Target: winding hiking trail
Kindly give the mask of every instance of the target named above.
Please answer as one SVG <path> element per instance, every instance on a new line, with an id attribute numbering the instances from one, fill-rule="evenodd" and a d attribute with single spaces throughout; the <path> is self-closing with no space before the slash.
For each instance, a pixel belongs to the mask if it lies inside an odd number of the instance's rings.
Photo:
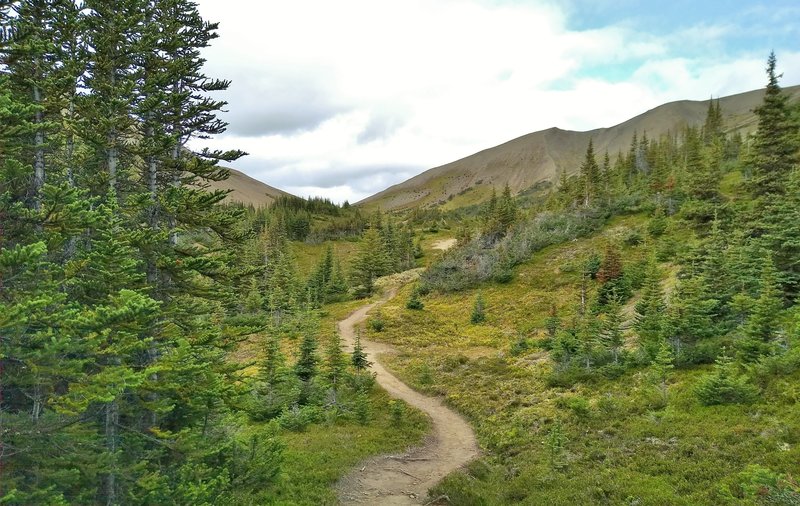
<path id="1" fill-rule="evenodd" d="M 341 504 L 398 505 L 424 504 L 428 502 L 427 491 L 448 474 L 462 466 L 478 456 L 479 450 L 475 436 L 471 428 L 464 419 L 449 408 L 440 399 L 424 395 L 412 389 L 386 370 L 379 361 L 379 354 L 394 352 L 393 347 L 385 344 L 362 340 L 361 344 L 372 363 L 372 370 L 376 375 L 377 383 L 393 397 L 400 399 L 428 414 L 432 422 L 431 432 L 422 446 L 414 448 L 402 455 L 385 455 L 372 458 L 364 462 L 340 480 L 336 487 Z M 396 293 L 396 288 L 389 290 L 380 301 L 364 306 L 338 323 L 345 348 L 352 350 L 357 326 L 365 320 L 369 311 L 391 299 Z"/>

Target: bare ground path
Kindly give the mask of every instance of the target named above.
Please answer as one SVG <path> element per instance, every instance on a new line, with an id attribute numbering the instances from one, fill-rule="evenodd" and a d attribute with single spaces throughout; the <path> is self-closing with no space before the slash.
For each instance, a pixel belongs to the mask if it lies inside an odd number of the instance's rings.
<path id="1" fill-rule="evenodd" d="M 377 382 L 392 396 L 402 400 L 428 414 L 432 422 L 432 429 L 424 444 L 402 455 L 386 455 L 372 458 L 364 462 L 340 480 L 336 487 L 341 504 L 397 505 L 426 504 L 428 490 L 448 474 L 464 465 L 479 455 L 479 450 L 474 433 L 466 421 L 443 403 L 441 399 L 424 395 L 412 389 L 386 370 L 379 361 L 380 354 L 394 352 L 390 345 L 362 340 L 362 346 L 372 362 L 372 370 L 376 375 Z M 340 332 L 346 348 L 352 350 L 357 326 L 365 320 L 369 311 L 393 297 L 397 289 L 390 289 L 381 301 L 364 306 L 339 323 Z"/>

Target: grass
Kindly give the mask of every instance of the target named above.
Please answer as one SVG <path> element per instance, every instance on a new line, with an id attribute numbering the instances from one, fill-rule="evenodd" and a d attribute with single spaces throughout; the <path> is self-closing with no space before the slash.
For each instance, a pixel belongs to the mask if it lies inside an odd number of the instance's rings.
<path id="1" fill-rule="evenodd" d="M 390 415 L 389 403 L 390 397 L 381 389 L 375 386 L 368 396 L 370 421 L 363 425 L 348 419 L 340 419 L 311 425 L 304 432 L 279 431 L 278 437 L 285 446 L 280 474 L 275 482 L 254 493 L 246 493 L 236 501 L 242 504 L 320 505 L 337 504 L 334 484 L 361 461 L 375 455 L 402 451 L 409 447 L 418 445 L 429 430 L 429 419 L 421 412 L 406 404 L 402 421 L 398 426 Z M 353 300 L 327 305 L 321 312 L 319 354 L 321 358 L 326 344 L 326 339 L 336 322 L 344 318 L 357 308 L 372 301 L 368 300 Z M 243 363 L 252 363 L 260 359 L 264 336 L 255 336 L 243 343 L 230 359 Z M 288 364 L 294 363 L 298 343 L 284 340 L 282 345 Z M 243 371 L 248 377 L 257 374 L 257 367 L 252 365 Z M 252 429 L 256 429 L 262 424 L 251 422 Z"/>
<path id="2" fill-rule="evenodd" d="M 472 422 L 486 455 L 461 472 L 452 474 L 431 492 L 434 497 L 445 493 L 453 504 L 473 505 L 516 504 L 631 504 L 643 505 L 756 504 L 742 494 L 740 474 L 752 463 L 783 473 L 795 473 L 800 459 L 800 405 L 796 386 L 800 375 L 783 378 L 784 387 L 767 389 L 761 402 L 751 406 L 701 407 L 694 394 L 694 385 L 706 371 L 705 367 L 672 371 L 668 391 L 668 403 L 664 407 L 643 369 L 630 371 L 615 379 L 602 378 L 568 388 L 550 387 L 547 382 L 550 363 L 547 353 L 537 347 L 550 304 L 555 303 L 562 318 L 566 319 L 575 311 L 580 275 L 576 267 L 591 251 L 600 251 L 610 236 L 622 240 L 643 227 L 647 217 L 637 215 L 613 219 L 600 235 L 546 248 L 516 268 L 511 284 L 486 283 L 476 289 L 450 294 L 425 295 L 423 312 L 404 309 L 411 287 L 406 287 L 381 310 L 387 325 L 380 334 L 370 330 L 368 338 L 393 343 L 401 352 L 384 359 L 388 367 L 411 386 L 423 392 L 441 395 Z M 547 440 L 557 420 L 568 440 L 558 457 L 564 466 L 554 466 Z M 472 325 L 469 319 L 474 299 L 479 289 L 487 303 L 485 324 Z M 627 266 L 645 258 L 648 246 L 626 244 L 622 252 Z M 512 354 L 514 344 L 523 340 L 529 347 Z"/>
<path id="3" fill-rule="evenodd" d="M 422 413 L 407 406 L 405 418 L 400 426 L 393 425 L 388 408 L 389 395 L 377 388 L 370 396 L 371 420 L 366 426 L 354 422 L 312 425 L 307 431 L 299 433 L 283 432 L 280 439 L 286 444 L 281 474 L 275 484 L 265 491 L 258 504 L 324 505 L 337 503 L 333 485 L 344 475 L 351 470 L 360 462 L 370 456 L 400 451 L 421 441 L 429 426 L 428 420 Z"/>
<path id="4" fill-rule="evenodd" d="M 303 279 L 306 279 L 311 272 L 313 272 L 317 265 L 324 256 L 326 248 L 330 245 L 333 247 L 334 257 L 339 259 L 342 267 L 345 271 L 348 269 L 351 259 L 357 250 L 359 245 L 359 241 L 336 240 L 338 241 L 328 241 L 318 244 L 311 244 L 303 242 L 291 242 L 291 250 L 295 260 L 298 271 Z"/>

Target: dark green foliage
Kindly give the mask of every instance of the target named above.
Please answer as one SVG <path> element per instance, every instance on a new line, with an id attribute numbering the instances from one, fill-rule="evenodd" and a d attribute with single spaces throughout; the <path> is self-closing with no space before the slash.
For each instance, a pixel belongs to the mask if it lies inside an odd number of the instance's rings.
<path id="1" fill-rule="evenodd" d="M 368 324 L 371 329 L 376 332 L 380 332 L 384 330 L 386 323 L 380 310 L 377 310 L 373 316 L 368 320 Z"/>
<path id="2" fill-rule="evenodd" d="M 318 360 L 316 353 L 317 345 L 317 341 L 315 337 L 312 333 L 307 333 L 303 338 L 302 342 L 299 349 L 299 356 L 294 367 L 295 375 L 302 381 L 307 382 L 316 376 Z"/>
<path id="3" fill-rule="evenodd" d="M 592 139 L 590 139 L 587 149 L 584 161 L 580 167 L 580 183 L 583 205 L 588 208 L 599 196 L 601 192 L 601 173 L 595 157 L 593 143 Z"/>
<path id="4" fill-rule="evenodd" d="M 545 322 L 545 327 L 548 333 L 548 335 L 552 340 L 556 336 L 559 329 L 561 325 L 561 321 L 558 315 L 558 309 L 555 303 L 551 303 L 549 312 L 548 317 Z"/>
<path id="5" fill-rule="evenodd" d="M 752 500 L 759 504 L 774 506 L 794 506 L 800 503 L 800 485 L 790 476 L 778 474 L 758 464 L 752 464 L 739 474 L 740 486 L 746 499 Z"/>
<path id="6" fill-rule="evenodd" d="M 356 395 L 354 407 L 355 417 L 360 424 L 365 425 L 368 423 L 371 417 L 369 400 L 366 392 L 360 390 Z"/>
<path id="7" fill-rule="evenodd" d="M 698 384 L 695 391 L 698 398 L 702 404 L 709 406 L 719 404 L 745 404 L 754 402 L 758 396 L 758 389 L 750 383 L 747 377 L 739 374 L 734 359 L 724 354 L 717 359 L 713 372 L 702 379 Z"/>
<path id="8" fill-rule="evenodd" d="M 639 344 L 647 357 L 654 358 L 660 349 L 665 328 L 665 315 L 666 305 L 665 298 L 661 284 L 661 276 L 655 261 L 651 259 L 644 284 L 642 297 L 635 307 L 636 313 L 634 323 L 634 327 L 639 337 Z"/>
<path id="9" fill-rule="evenodd" d="M 624 343 L 622 309 L 620 303 L 612 299 L 607 308 L 601 336 L 603 345 L 613 358 L 613 363 L 617 365 L 620 361 L 620 355 L 622 347 Z"/>
<path id="10" fill-rule="evenodd" d="M 351 265 L 351 281 L 356 290 L 356 296 L 365 297 L 373 293 L 375 280 L 390 271 L 389 266 L 390 259 L 387 257 L 384 243 L 380 235 L 379 231 L 374 228 L 370 228 L 365 233 L 362 239 L 362 243 Z"/>
<path id="11" fill-rule="evenodd" d="M 658 393 L 661 401 L 660 407 L 665 407 L 668 402 L 668 382 L 671 370 L 674 369 L 674 356 L 671 348 L 666 341 L 662 341 L 655 355 L 649 375 L 649 380 Z"/>
<path id="12" fill-rule="evenodd" d="M 566 452 L 566 444 L 569 442 L 567 437 L 564 433 L 560 421 L 556 421 L 551 427 L 547 435 L 546 444 L 550 467 L 554 470 L 559 470 L 567 467 Z"/>
<path id="13" fill-rule="evenodd" d="M 495 189 L 493 188 L 491 197 L 484 208 L 482 216 L 483 226 L 481 234 L 481 241 L 488 246 L 496 243 L 505 236 L 508 231 L 517 219 L 518 210 L 517 205 L 511 193 L 510 187 L 506 184 L 501 196 L 497 197 Z"/>
<path id="14" fill-rule="evenodd" d="M 786 184 L 796 164 L 798 153 L 797 124 L 792 121 L 787 97 L 778 84 L 779 75 L 776 74 L 776 55 L 771 52 L 767 64 L 768 81 L 763 102 L 755 111 L 758 117 L 758 123 L 753 150 L 752 171 L 750 185 L 753 196 L 757 198 L 785 194 L 787 189 Z"/>
<path id="15" fill-rule="evenodd" d="M 648 223 L 648 232 L 651 236 L 655 238 L 659 237 L 665 233 L 667 225 L 667 221 L 664 210 L 662 206 L 658 206 L 654 212 L 653 216 Z"/>
<path id="16" fill-rule="evenodd" d="M 312 305 L 317 306 L 327 302 L 334 302 L 343 298 L 347 294 L 348 288 L 347 283 L 343 275 L 339 261 L 334 256 L 332 246 L 328 245 L 322 258 L 314 271 L 308 281 L 306 289 L 308 293 L 308 300 Z"/>
<path id="17" fill-rule="evenodd" d="M 486 318 L 485 313 L 485 303 L 482 294 L 479 292 L 476 297 L 473 307 L 472 313 L 470 318 L 471 324 L 478 324 L 484 322 Z"/>
<path id="18" fill-rule="evenodd" d="M 743 336 L 737 346 L 742 359 L 748 362 L 754 361 L 770 352 L 776 338 L 781 327 L 779 318 L 783 305 L 780 292 L 777 285 L 775 267 L 770 258 L 766 258 L 763 263 L 762 273 L 758 299 L 755 302 L 743 330 Z"/>
<path id="19" fill-rule="evenodd" d="M 200 53 L 215 36 L 216 25 L 202 20 L 194 4 L 182 0 L 103 2 L 23 2 L 0 4 L 0 18 L 8 22 L 11 8 L 16 10 L 14 37 L 4 43 L 0 98 L 0 292 L 0 332 L 3 336 L 3 425 L 14 437 L 2 439 L 3 492 L 12 490 L 17 503 L 213 503 L 225 499 L 233 486 L 252 485 L 254 474 L 271 481 L 279 462 L 280 447 L 252 445 L 253 460 L 240 460 L 232 449 L 243 444 L 241 421 L 233 414 L 240 399 L 239 382 L 225 355 L 240 334 L 258 327 L 257 316 L 267 302 L 263 288 L 234 263 L 242 245 L 241 212 L 218 205 L 225 193 L 199 190 L 204 181 L 225 179 L 226 173 L 215 164 L 236 159 L 242 152 L 189 151 L 185 142 L 222 133 L 226 125 L 214 116 L 223 104 L 207 95 L 229 84 L 203 75 Z"/>
<path id="20" fill-rule="evenodd" d="M 360 331 L 357 330 L 355 342 L 351 356 L 351 362 L 356 371 L 360 373 L 366 370 L 372 364 L 367 360 L 367 356 L 362 347 L 361 342 L 361 336 Z"/>
<path id="21" fill-rule="evenodd" d="M 596 279 L 602 265 L 602 259 L 598 254 L 594 253 L 584 262 L 583 271 L 592 279 Z"/>
<path id="22" fill-rule="evenodd" d="M 400 427 L 403 423 L 404 419 L 406 415 L 406 411 L 405 404 L 401 401 L 395 399 L 389 400 L 389 410 L 392 420 L 392 424 L 396 427 Z"/>
<path id="23" fill-rule="evenodd" d="M 412 310 L 420 310 L 424 309 L 424 304 L 421 300 L 419 290 L 415 287 L 412 291 L 410 296 L 406 304 L 406 308 Z"/>
<path id="24" fill-rule="evenodd" d="M 618 246 L 609 242 L 606 246 L 600 268 L 597 274 L 597 278 L 601 285 L 598 292 L 598 302 L 601 306 L 613 301 L 621 302 L 627 300 L 632 295 L 632 286 L 629 278 L 624 275 L 622 260 Z"/>

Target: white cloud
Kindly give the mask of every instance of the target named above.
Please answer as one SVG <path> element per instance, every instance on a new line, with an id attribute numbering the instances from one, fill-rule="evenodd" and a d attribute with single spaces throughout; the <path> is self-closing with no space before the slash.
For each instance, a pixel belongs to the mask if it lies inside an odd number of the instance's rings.
<path id="1" fill-rule="evenodd" d="M 226 96 L 231 112 L 223 117 L 232 124 L 228 134 L 210 142 L 213 147 L 237 147 L 253 155 L 233 165 L 266 182 L 302 195 L 316 194 L 353 202 L 433 166 L 440 165 L 529 132 L 553 126 L 580 130 L 613 125 L 668 100 L 714 96 L 755 88 L 763 84 L 764 55 L 747 55 L 724 62 L 702 61 L 681 44 L 713 44 L 731 31 L 727 25 L 705 25 L 662 39 L 636 32 L 630 23 L 579 32 L 567 29 L 567 12 L 554 4 L 531 2 L 516 4 L 485 3 L 478 0 L 405 0 L 399 1 L 365 0 L 317 1 L 199 0 L 201 12 L 208 20 L 221 22 L 220 36 L 205 53 L 209 75 L 234 81 Z M 611 78 L 611 67 L 628 69 L 623 79 Z"/>

